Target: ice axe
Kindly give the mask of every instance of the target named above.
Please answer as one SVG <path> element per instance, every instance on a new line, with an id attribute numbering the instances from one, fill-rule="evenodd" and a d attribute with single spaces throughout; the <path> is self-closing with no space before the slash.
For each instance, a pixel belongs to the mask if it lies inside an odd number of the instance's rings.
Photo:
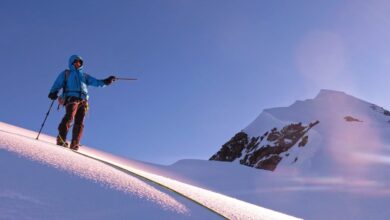
<path id="1" fill-rule="evenodd" d="M 127 78 L 119 77 L 115 77 L 115 80 L 128 80 L 126 81 L 135 80 L 139 80 L 136 78 Z"/>

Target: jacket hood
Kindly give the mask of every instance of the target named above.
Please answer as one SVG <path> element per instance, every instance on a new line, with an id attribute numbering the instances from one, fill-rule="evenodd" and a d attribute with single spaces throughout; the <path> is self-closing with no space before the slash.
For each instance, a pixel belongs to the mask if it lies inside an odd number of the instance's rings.
<path id="1" fill-rule="evenodd" d="M 69 58 L 69 61 L 68 65 L 70 70 L 76 70 L 74 66 L 73 67 L 73 62 L 78 59 L 82 60 L 83 61 L 82 57 L 78 55 L 73 55 Z M 82 66 L 77 70 L 81 70 L 83 67 L 83 63 Z"/>

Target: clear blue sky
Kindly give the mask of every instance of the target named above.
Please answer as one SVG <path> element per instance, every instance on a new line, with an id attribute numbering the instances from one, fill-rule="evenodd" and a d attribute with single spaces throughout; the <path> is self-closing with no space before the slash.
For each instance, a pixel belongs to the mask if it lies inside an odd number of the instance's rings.
<path id="1" fill-rule="evenodd" d="M 82 143 L 126 157 L 163 164 L 168 164 L 184 158 L 207 159 L 237 132 L 247 126 L 265 108 L 290 105 L 297 99 L 313 98 L 322 88 L 341 90 L 377 104 L 386 108 L 390 108 L 390 14 L 390 5 L 387 1 L 339 0 L 315 1 L 310 0 L 280 1 L 253 0 L 241 1 L 138 0 L 114 1 L 36 1 L 2 0 L 0 4 L 0 23 L 1 97 L 0 120 L 29 129 L 38 130 L 50 103 L 47 94 L 56 76 L 67 67 L 69 55 L 78 54 L 84 58 L 84 69 L 97 78 L 104 78 L 113 73 L 118 76 L 140 78 L 138 82 L 118 82 L 107 88 L 90 88 L 90 110 L 86 119 L 86 126 Z M 53 135 L 57 135 L 57 125 L 65 112 L 53 110 L 43 132 Z"/>

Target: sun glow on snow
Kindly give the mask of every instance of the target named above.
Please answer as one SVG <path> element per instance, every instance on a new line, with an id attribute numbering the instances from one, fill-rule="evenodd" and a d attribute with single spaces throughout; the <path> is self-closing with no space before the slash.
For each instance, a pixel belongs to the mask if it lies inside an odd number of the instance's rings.
<path id="1" fill-rule="evenodd" d="M 103 183 L 110 187 L 142 198 L 144 197 L 166 209 L 179 213 L 188 214 L 190 210 L 170 196 L 154 188 L 137 178 L 92 159 L 86 158 L 80 155 L 43 142 L 38 142 L 32 139 L 36 133 L 5 124 L 0 122 L 0 149 L 4 149 L 58 168 L 88 179 Z M 297 218 L 264 208 L 227 196 L 191 185 L 153 173 L 153 169 L 141 163 L 134 162 L 127 162 L 124 160 L 100 151 L 83 146 L 79 151 L 84 154 L 110 163 L 116 166 L 166 187 L 188 198 L 229 219 L 266 220 L 293 219 Z M 49 141 L 54 143 L 54 138 L 43 135 L 41 139 Z"/>

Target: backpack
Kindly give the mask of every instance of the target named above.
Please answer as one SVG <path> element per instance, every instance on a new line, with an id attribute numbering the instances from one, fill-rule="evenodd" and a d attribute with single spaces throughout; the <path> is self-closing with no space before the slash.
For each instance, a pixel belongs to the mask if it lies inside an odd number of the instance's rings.
<path id="1" fill-rule="evenodd" d="M 65 71 L 64 83 L 62 89 L 62 93 L 58 98 L 58 108 L 59 110 L 60 106 L 64 106 L 66 101 L 66 97 L 65 95 L 66 91 L 67 81 L 69 77 L 70 73 L 70 71 L 71 70 L 67 69 Z"/>

